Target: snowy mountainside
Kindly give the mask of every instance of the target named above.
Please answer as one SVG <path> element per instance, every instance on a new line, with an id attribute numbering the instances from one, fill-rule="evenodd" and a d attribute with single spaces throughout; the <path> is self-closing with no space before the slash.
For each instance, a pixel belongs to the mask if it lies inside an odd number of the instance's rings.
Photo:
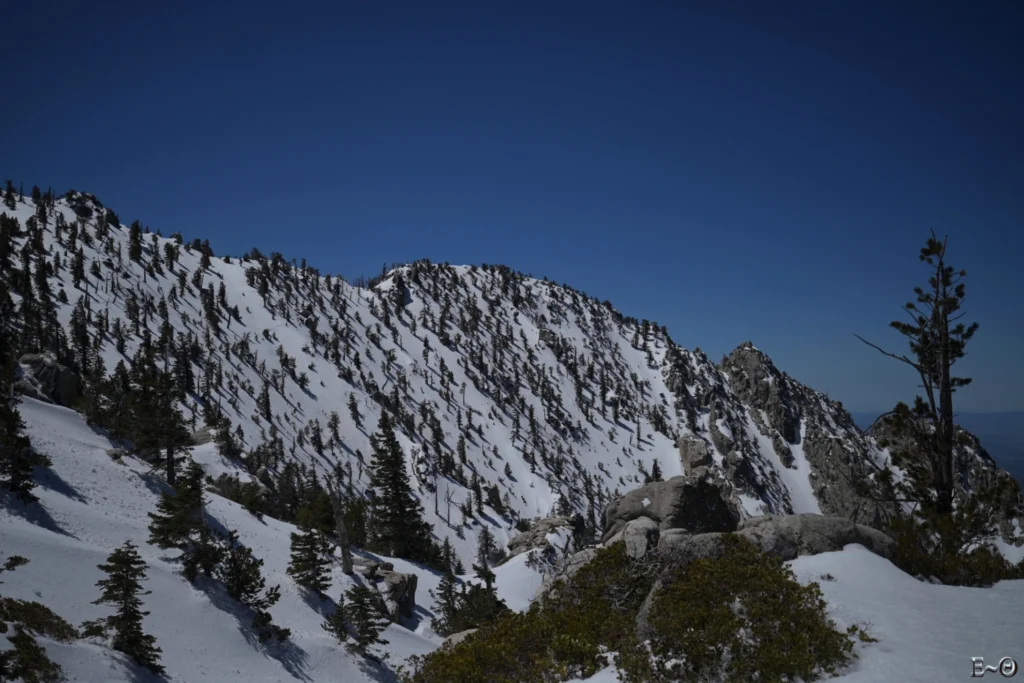
<path id="1" fill-rule="evenodd" d="M 204 400 L 220 405 L 249 456 L 242 464 L 250 477 L 274 477 L 282 463 L 253 460 L 255 446 L 277 440 L 285 458 L 323 474 L 336 471 L 365 491 L 370 438 L 382 409 L 397 417 L 400 441 L 436 537 L 448 537 L 464 560 L 473 558 L 478 532 L 487 524 L 501 543 L 514 536 L 514 520 L 575 511 L 597 528 L 607 500 L 640 484 L 656 464 L 665 478 L 684 472 L 681 442 L 700 445 L 708 467 L 723 471 L 735 486 L 745 514 L 819 512 L 871 520 L 871 512 L 852 492 L 851 482 L 869 473 L 868 460 L 885 457 L 873 440 L 862 434 L 839 404 L 781 374 L 764 354 L 747 342 L 716 366 L 703 352 L 683 349 L 656 323 L 634 319 L 568 286 L 530 278 L 502 266 L 455 266 L 418 262 L 393 269 L 364 288 L 255 249 L 242 258 L 216 257 L 207 243 L 134 230 L 91 195 L 72 191 L 50 203 L 19 200 L 11 214 L 18 222 L 9 278 L 16 307 L 27 289 L 48 288 L 69 353 L 99 356 L 108 373 L 131 358 L 146 339 L 159 344 L 176 373 L 188 376 L 191 390 L 182 410 L 201 426 Z M 504 510 L 466 518 L 460 509 L 475 488 Z"/>
<path id="2" fill-rule="evenodd" d="M 293 636 L 283 644 L 258 646 L 244 609 L 225 594 L 220 584 L 200 578 L 195 587 L 185 580 L 173 555 L 147 543 L 149 517 L 165 485 L 141 462 L 129 457 L 118 463 L 107 454 L 111 442 L 88 427 L 80 415 L 68 409 L 25 398 L 19 407 L 34 447 L 52 458 L 53 466 L 39 472 L 38 503 L 27 507 L 16 503 L 0 507 L 0 560 L 17 554 L 30 560 L 27 565 L 4 575 L 2 590 L 5 597 L 39 601 L 75 625 L 110 613 L 110 607 L 91 604 L 100 594 L 95 582 L 104 576 L 96 566 L 126 540 L 134 541 L 148 566 L 144 607 L 149 613 L 143 625 L 163 650 L 169 680 L 270 682 L 304 680 L 392 681 L 391 673 L 347 652 L 320 625 L 334 604 L 306 596 L 286 573 L 289 555 L 289 538 L 295 527 L 266 516 L 260 521 L 232 501 L 208 493 L 206 513 L 217 526 L 238 531 L 239 537 L 262 561 L 268 586 L 280 585 L 282 599 L 272 609 L 275 619 L 290 628 Z M 70 681 L 150 681 L 147 673 L 108 647 L 89 639 L 63 643 L 40 639 Z M 423 607 L 418 623 L 391 624 L 384 633 L 390 658 L 396 662 L 436 649 L 438 639 L 426 629 L 433 612 Z M 437 584 L 437 576 L 401 559 L 388 559 L 398 570 L 417 574 L 423 594 L 422 605 L 430 605 L 426 591 Z M 335 598 L 355 581 L 333 566 L 328 597 Z"/>

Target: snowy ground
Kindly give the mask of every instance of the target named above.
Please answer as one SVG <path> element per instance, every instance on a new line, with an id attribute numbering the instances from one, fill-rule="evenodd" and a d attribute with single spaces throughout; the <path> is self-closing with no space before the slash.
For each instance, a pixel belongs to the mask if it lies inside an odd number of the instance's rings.
<path id="1" fill-rule="evenodd" d="M 286 574 L 292 526 L 267 517 L 262 523 L 232 502 L 209 493 L 209 513 L 220 525 L 238 530 L 240 538 L 263 561 L 268 586 L 280 584 L 282 597 L 272 611 L 276 622 L 292 630 L 292 639 L 283 646 L 264 648 L 256 643 L 248 627 L 249 616 L 213 585 L 190 586 L 166 552 L 147 544 L 147 513 L 153 511 L 162 484 L 145 473 L 149 468 L 128 458 L 120 465 L 105 454 L 110 443 L 87 427 L 79 415 L 69 410 L 27 399 L 20 406 L 33 445 L 53 458 L 53 469 L 39 472 L 41 503 L 33 508 L 7 507 L 0 509 L 0 556 L 25 555 L 31 563 L 3 576 L 2 592 L 5 596 L 40 601 L 74 624 L 111 613 L 109 607 L 90 604 L 100 595 L 94 583 L 104 575 L 97 567 L 113 549 L 129 539 L 136 543 L 149 566 L 144 607 L 152 613 L 144 621 L 145 629 L 156 636 L 171 681 L 192 682 L 199 680 L 254 683 L 288 681 L 390 681 L 392 677 L 343 650 L 321 627 L 322 611 L 334 605 L 305 597 Z M 64 645 L 44 641 L 52 657 L 63 666 L 70 681 L 136 681 L 149 679 L 107 647 L 88 640 Z M 408 624 L 420 634 L 394 624 L 384 633 L 392 660 L 433 650 L 439 640 L 426 630 L 432 613 L 421 607 L 419 621 Z M 419 576 L 418 604 L 430 606 L 427 590 L 438 583 L 433 574 L 401 560 L 392 560 L 397 570 L 415 572 Z M 336 566 L 328 596 L 335 597 L 352 582 Z"/>

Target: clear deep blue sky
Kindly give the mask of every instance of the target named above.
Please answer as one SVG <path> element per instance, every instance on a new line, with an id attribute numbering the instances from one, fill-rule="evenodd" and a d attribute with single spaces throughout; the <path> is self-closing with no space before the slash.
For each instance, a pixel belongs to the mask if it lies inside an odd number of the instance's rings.
<path id="1" fill-rule="evenodd" d="M 930 228 L 950 235 L 953 263 L 968 269 L 969 311 L 982 325 L 962 368 L 976 379 L 958 404 L 965 411 L 1024 410 L 1024 236 L 1024 3 L 1017 2 L 681 2 L 266 3 L 225 4 L 17 2 L 4 8 L 1 176 L 62 191 L 70 187 L 94 192 L 124 220 L 140 219 L 152 228 L 210 239 L 217 254 L 275 250 L 347 277 L 376 273 L 382 263 L 422 258 L 455 263 L 498 263 L 575 286 L 632 314 L 665 323 L 677 342 L 717 357 L 750 338 L 782 368 L 857 410 L 884 409 L 914 393 L 912 374 L 853 339 L 854 331 L 902 350 L 901 339 L 886 329 L 924 274 L 916 254 Z"/>

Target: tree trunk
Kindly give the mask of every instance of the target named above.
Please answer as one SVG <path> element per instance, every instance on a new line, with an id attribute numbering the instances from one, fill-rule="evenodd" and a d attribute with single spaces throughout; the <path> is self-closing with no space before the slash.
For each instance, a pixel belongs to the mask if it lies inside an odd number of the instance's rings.
<path id="1" fill-rule="evenodd" d="M 168 485 L 174 488 L 176 485 L 176 475 L 174 459 L 174 447 L 169 444 L 166 447 L 166 477 Z"/>
<path id="2" fill-rule="evenodd" d="M 342 503 L 340 492 L 340 487 L 337 489 L 331 488 L 330 492 L 336 527 L 335 531 L 341 556 L 343 572 L 348 575 L 353 574 L 353 562 L 349 537 L 344 517 L 344 507 Z"/>
<path id="3" fill-rule="evenodd" d="M 948 315 L 944 302 L 939 329 L 940 339 L 940 387 L 940 419 L 937 425 L 937 444 L 939 463 L 938 478 L 937 513 L 942 514 L 952 514 L 954 485 L 953 478 L 954 424 L 950 370 L 950 342 L 948 324 Z"/>

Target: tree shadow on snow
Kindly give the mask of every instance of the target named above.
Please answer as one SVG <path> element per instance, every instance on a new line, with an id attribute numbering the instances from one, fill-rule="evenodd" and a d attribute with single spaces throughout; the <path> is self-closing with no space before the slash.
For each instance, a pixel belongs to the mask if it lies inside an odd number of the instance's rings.
<path id="1" fill-rule="evenodd" d="M 169 679 L 164 675 L 156 674 L 147 668 L 137 664 L 128 656 L 114 650 L 113 653 L 122 666 L 122 672 L 131 683 L 166 683 Z"/>
<path id="2" fill-rule="evenodd" d="M 57 472 L 50 468 L 46 467 L 35 467 L 35 480 L 41 487 L 59 494 L 81 503 L 86 503 L 89 501 L 72 486 L 61 478 Z"/>
<path id="3" fill-rule="evenodd" d="M 313 680 L 305 670 L 309 658 L 307 652 L 290 640 L 279 642 L 272 638 L 264 643 L 260 642 L 258 632 L 250 626 L 254 615 L 250 608 L 236 601 L 227 594 L 220 583 L 200 576 L 193 586 L 203 592 L 214 606 L 235 618 L 239 630 L 248 644 L 259 651 L 266 657 L 277 661 L 295 679 L 309 682 Z"/>
<path id="4" fill-rule="evenodd" d="M 414 610 L 414 616 L 410 617 L 399 615 L 399 625 L 415 633 L 420 625 L 424 623 L 429 624 L 435 615 L 417 603 Z"/>
<path id="5" fill-rule="evenodd" d="M 10 492 L 3 490 L 0 494 L 0 507 L 9 511 L 12 515 L 20 518 L 34 525 L 60 535 L 79 540 L 77 536 L 64 529 L 48 512 L 41 502 L 34 502 L 26 503 Z"/>
<path id="6" fill-rule="evenodd" d="M 378 683 L 399 683 L 400 679 L 384 662 L 374 658 L 364 657 L 359 657 L 358 665 L 360 669 L 369 679 Z"/>
<path id="7" fill-rule="evenodd" d="M 330 597 L 326 595 L 322 598 L 312 591 L 302 590 L 301 596 L 305 604 L 312 610 L 325 619 L 332 615 L 337 608 L 337 603 Z"/>

